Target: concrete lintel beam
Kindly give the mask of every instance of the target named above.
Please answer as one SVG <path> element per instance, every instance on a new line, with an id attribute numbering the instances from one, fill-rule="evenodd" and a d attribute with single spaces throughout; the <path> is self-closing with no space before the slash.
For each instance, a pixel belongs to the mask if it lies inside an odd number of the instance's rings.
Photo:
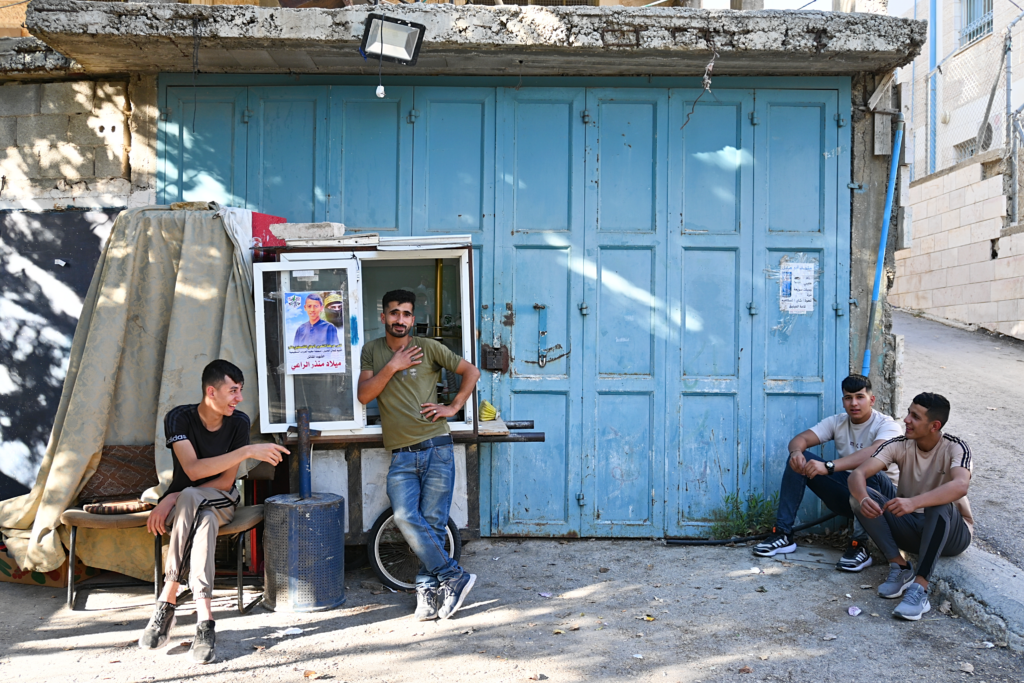
<path id="1" fill-rule="evenodd" d="M 696 75 L 702 73 L 712 43 L 721 55 L 714 70 L 717 75 L 828 75 L 885 71 L 907 63 L 919 53 L 926 37 L 926 22 L 872 14 L 845 14 L 822 12 L 705 10 L 685 8 L 462 6 L 439 4 L 388 5 L 388 15 L 427 25 L 421 67 L 384 67 L 390 73 L 440 74 L 609 75 Z M 191 47 L 194 31 L 200 38 L 200 71 L 240 74 L 283 53 L 295 53 L 289 64 L 261 72 L 361 73 L 367 66 L 356 51 L 370 5 L 333 10 L 269 8 L 244 5 L 203 5 L 94 2 L 78 0 L 32 0 L 25 22 L 31 32 L 55 49 L 79 62 L 90 73 L 134 71 L 192 71 Z"/>

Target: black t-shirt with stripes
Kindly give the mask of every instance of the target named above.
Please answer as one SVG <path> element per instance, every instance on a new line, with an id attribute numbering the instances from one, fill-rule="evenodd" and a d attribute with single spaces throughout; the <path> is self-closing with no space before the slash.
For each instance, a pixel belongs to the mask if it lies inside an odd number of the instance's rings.
<path id="1" fill-rule="evenodd" d="M 167 447 L 171 449 L 173 458 L 173 480 L 165 495 L 182 491 L 188 487 L 199 487 L 220 475 L 203 478 L 197 481 L 191 480 L 185 472 L 173 450 L 172 443 L 185 440 L 191 443 L 199 459 L 221 456 L 249 444 L 250 420 L 246 414 L 236 409 L 232 415 L 224 417 L 221 428 L 212 432 L 206 429 L 198 413 L 198 404 L 178 406 L 170 410 L 165 417 L 164 426 Z"/>

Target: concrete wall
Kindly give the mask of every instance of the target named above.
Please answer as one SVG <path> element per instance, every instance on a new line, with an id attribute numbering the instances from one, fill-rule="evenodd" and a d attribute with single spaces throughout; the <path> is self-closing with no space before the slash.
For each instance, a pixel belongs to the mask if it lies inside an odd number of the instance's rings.
<path id="1" fill-rule="evenodd" d="M 40 210 L 71 207 L 104 207 L 146 204 L 154 202 L 156 79 L 135 77 L 133 81 L 73 81 L 42 83 L 9 83 L 0 87 L 0 209 L 25 209 Z M 129 91 L 139 102 L 135 105 L 129 98 Z"/>
<path id="2" fill-rule="evenodd" d="M 897 272 L 890 299 L 894 305 L 939 318 L 980 327 L 1024 339 L 1024 233 L 1003 229 L 1007 206 L 1002 173 L 986 173 L 989 163 L 968 163 L 911 184 L 909 198 L 913 213 L 913 242 L 911 248 L 896 252 Z"/>

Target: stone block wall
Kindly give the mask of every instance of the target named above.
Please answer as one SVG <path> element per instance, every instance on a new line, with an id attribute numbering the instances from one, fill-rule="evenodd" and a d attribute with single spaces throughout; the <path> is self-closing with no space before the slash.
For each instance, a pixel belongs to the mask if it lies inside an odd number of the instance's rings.
<path id="1" fill-rule="evenodd" d="M 1024 339 L 1024 232 L 1009 234 L 1004 228 L 1007 205 L 1001 173 L 984 178 L 982 163 L 973 163 L 911 184 L 909 202 L 913 209 L 912 248 L 896 251 L 896 276 L 888 298 L 893 305 L 952 321 L 979 327 Z"/>
<path id="2" fill-rule="evenodd" d="M 67 81 L 48 83 L 10 83 L 0 87 L 0 208 L 50 209 L 71 206 L 125 206 L 132 190 L 130 157 L 132 142 L 130 119 L 132 108 L 128 98 L 128 83 L 99 81 Z"/>

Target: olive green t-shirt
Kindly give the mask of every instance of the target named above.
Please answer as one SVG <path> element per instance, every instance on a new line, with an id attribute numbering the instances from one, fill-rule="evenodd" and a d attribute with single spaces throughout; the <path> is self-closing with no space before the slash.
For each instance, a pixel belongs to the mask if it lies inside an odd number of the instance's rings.
<path id="1" fill-rule="evenodd" d="M 409 343 L 422 349 L 423 355 L 420 363 L 394 375 L 377 398 L 380 414 L 385 448 L 392 450 L 412 445 L 431 438 L 448 434 L 449 430 L 446 419 L 440 418 L 433 422 L 420 413 L 423 403 L 437 403 L 436 387 L 442 367 L 454 372 L 462 359 L 442 344 L 432 339 L 411 337 Z M 363 347 L 361 355 L 361 370 L 378 374 L 391 359 L 395 353 L 388 347 L 384 337 L 369 342 Z"/>

